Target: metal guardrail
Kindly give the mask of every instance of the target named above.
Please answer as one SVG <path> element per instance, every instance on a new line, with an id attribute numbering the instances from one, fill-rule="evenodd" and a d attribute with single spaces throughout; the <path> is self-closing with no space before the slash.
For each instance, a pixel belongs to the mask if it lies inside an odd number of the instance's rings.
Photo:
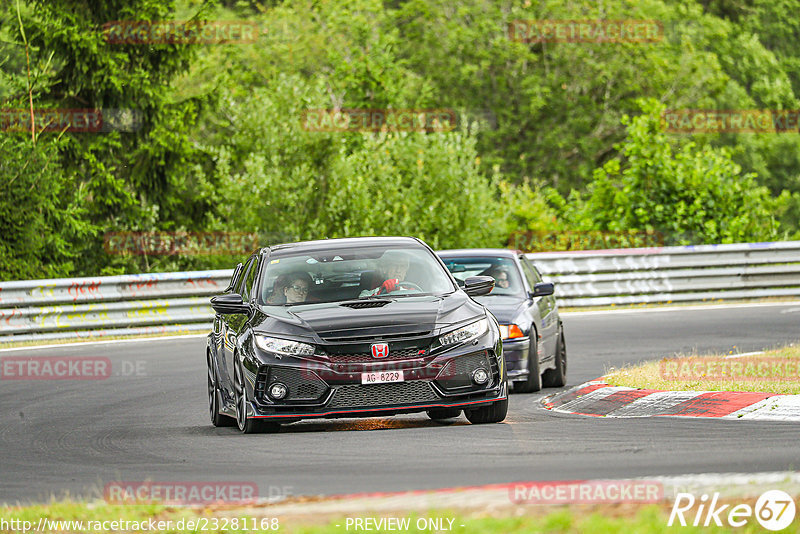
<path id="1" fill-rule="evenodd" d="M 800 296 L 800 241 L 786 242 L 543 253 L 528 254 L 544 275 L 555 283 L 560 306 L 580 307 L 627 304 L 730 300 L 782 296 Z M 98 338 L 129 334 L 149 334 L 209 331 L 213 315 L 207 298 L 224 291 L 233 270 L 217 270 L 174 273 L 159 273 L 104 277 L 0 282 L 0 342 L 74 338 Z"/>
<path id="2" fill-rule="evenodd" d="M 556 283 L 556 293 L 560 305 L 574 307 L 653 303 L 688 302 L 715 300 L 734 300 L 769 297 L 800 296 L 800 241 L 713 245 L 543 253 L 527 254 L 545 276 Z"/>
<path id="3" fill-rule="evenodd" d="M 158 273 L 104 277 L 1 282 L 0 287 L 0 342 L 69 338 L 98 338 L 130 334 L 150 334 L 210 330 L 213 314 L 207 297 L 221 293 L 227 286 L 233 270 L 216 270 L 173 273 Z"/>

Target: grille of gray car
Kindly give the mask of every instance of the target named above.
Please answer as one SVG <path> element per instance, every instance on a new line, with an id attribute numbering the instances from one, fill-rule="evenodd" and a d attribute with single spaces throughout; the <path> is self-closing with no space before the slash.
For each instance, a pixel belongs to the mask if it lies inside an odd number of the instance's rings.
<path id="1" fill-rule="evenodd" d="M 346 385 L 335 388 L 333 398 L 328 406 L 332 408 L 361 407 L 374 407 L 394 405 L 411 404 L 439 400 L 438 396 L 433 390 L 429 382 L 423 381 L 413 381 L 409 382 L 363 385 Z"/>

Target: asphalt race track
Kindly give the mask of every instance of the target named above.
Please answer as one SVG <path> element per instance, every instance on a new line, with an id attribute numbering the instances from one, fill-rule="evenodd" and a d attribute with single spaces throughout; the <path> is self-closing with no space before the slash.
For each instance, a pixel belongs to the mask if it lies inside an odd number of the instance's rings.
<path id="1" fill-rule="evenodd" d="M 713 472 L 754 472 L 800 470 L 800 427 L 795 423 L 674 418 L 640 419 L 606 419 L 554 414 L 539 407 L 543 394 L 512 395 L 509 415 L 504 424 L 471 426 L 463 416 L 450 425 L 435 424 L 423 414 L 374 419 L 325 420 L 296 423 L 275 434 L 245 436 L 230 428 L 215 429 L 208 422 L 204 338 L 99 344 L 0 352 L 0 358 L 15 356 L 104 356 L 112 359 L 112 376 L 104 380 L 0 380 L 0 503 L 40 501 L 65 495 L 100 496 L 105 484 L 115 481 L 232 481 L 257 483 L 262 497 L 286 487 L 294 494 L 329 494 L 433 488 L 529 480 L 570 480 Z M 599 377 L 608 367 L 657 358 L 680 351 L 753 351 L 800 339 L 800 302 L 698 310 L 565 315 L 564 319 L 569 359 L 569 386 Z"/>

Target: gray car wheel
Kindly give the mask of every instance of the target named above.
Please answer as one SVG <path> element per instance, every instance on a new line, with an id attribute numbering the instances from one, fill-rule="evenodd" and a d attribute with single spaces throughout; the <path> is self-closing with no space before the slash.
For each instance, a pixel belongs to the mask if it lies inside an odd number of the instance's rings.
<path id="1" fill-rule="evenodd" d="M 529 373 L 527 379 L 513 382 L 515 392 L 520 393 L 528 393 L 541 391 L 542 385 L 542 380 L 538 356 L 538 346 L 536 336 L 536 331 L 532 328 L 530 333 L 532 340 L 530 346 L 528 358 L 528 367 Z"/>
<path id="2" fill-rule="evenodd" d="M 545 387 L 562 387 L 566 384 L 567 358 L 566 348 L 564 335 L 562 326 L 560 326 L 557 341 L 555 359 L 555 368 L 546 370 L 542 378 Z"/>

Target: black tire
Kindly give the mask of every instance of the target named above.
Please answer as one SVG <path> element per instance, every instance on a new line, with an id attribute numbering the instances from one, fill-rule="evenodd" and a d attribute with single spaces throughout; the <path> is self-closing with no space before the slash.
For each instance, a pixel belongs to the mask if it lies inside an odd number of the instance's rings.
<path id="1" fill-rule="evenodd" d="M 461 416 L 461 409 L 453 408 L 434 408 L 436 409 L 427 410 L 427 414 L 429 418 L 435 421 L 440 421 L 455 418 Z"/>
<path id="2" fill-rule="evenodd" d="M 258 419 L 252 417 L 248 418 L 246 410 L 247 404 L 247 395 L 243 380 L 243 376 L 240 363 L 236 362 L 234 365 L 234 386 L 236 405 L 236 424 L 238 428 L 242 433 L 246 434 L 266 432 L 274 432 L 278 430 L 280 426 L 278 423 L 268 422 Z"/>
<path id="3" fill-rule="evenodd" d="M 562 387 L 566 384 L 567 362 L 567 357 L 565 339 L 562 327 L 560 328 L 557 340 L 555 358 L 555 369 L 547 369 L 543 375 L 542 379 L 544 387 Z"/>
<path id="4" fill-rule="evenodd" d="M 530 345 L 528 359 L 528 366 L 529 374 L 526 380 L 516 381 L 513 382 L 514 388 L 514 392 L 521 393 L 529 393 L 541 391 L 542 386 L 542 380 L 538 356 L 538 344 L 536 331 L 532 328 L 531 333 L 532 341 Z"/>
<path id="5" fill-rule="evenodd" d="M 221 393 L 218 386 L 218 376 L 216 372 L 216 368 L 212 364 L 210 355 L 207 355 L 208 378 L 209 413 L 212 424 L 216 427 L 230 427 L 235 426 L 236 420 L 226 415 L 220 413 L 221 401 Z"/>
<path id="6" fill-rule="evenodd" d="M 471 410 L 465 410 L 465 414 L 470 423 L 475 424 L 497 423 L 503 421 L 507 415 L 508 407 L 508 400 L 507 398 L 493 403 L 487 406 Z"/>

